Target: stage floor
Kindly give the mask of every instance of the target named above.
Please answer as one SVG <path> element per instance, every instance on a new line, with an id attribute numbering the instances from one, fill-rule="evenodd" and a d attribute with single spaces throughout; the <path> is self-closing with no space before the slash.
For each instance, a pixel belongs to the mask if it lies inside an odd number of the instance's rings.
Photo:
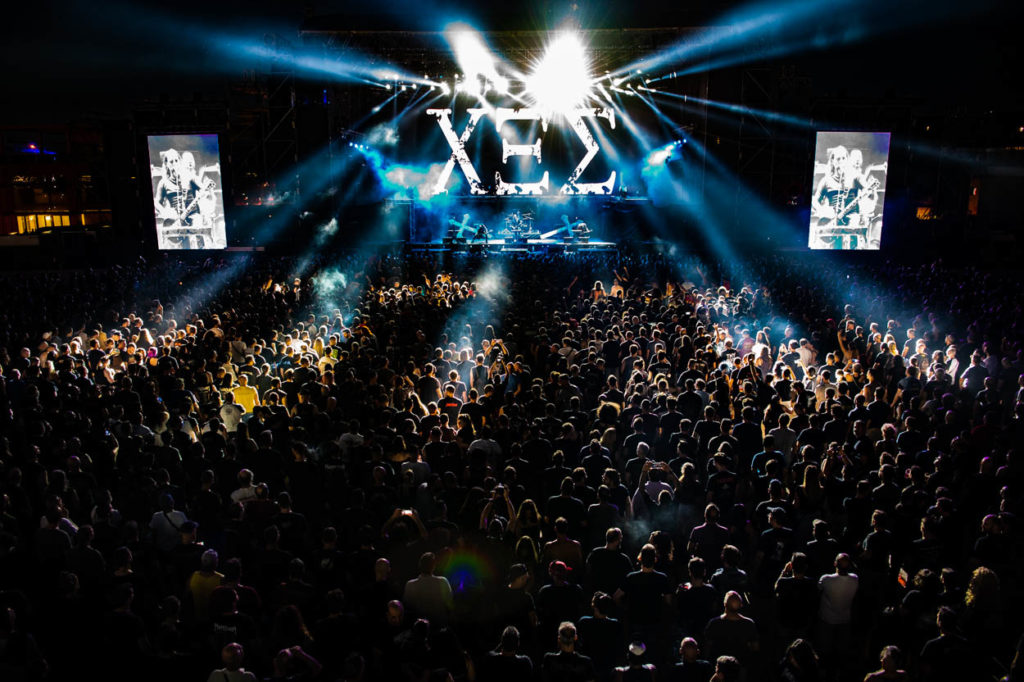
<path id="1" fill-rule="evenodd" d="M 408 242 L 409 248 L 414 251 L 449 252 L 474 251 L 504 252 L 508 253 L 566 251 L 600 251 L 604 252 L 617 250 L 617 245 L 612 242 L 590 240 L 567 242 L 560 239 L 532 239 L 517 241 L 496 238 L 486 242 L 473 240 L 461 242 L 448 241 L 414 242 Z"/>

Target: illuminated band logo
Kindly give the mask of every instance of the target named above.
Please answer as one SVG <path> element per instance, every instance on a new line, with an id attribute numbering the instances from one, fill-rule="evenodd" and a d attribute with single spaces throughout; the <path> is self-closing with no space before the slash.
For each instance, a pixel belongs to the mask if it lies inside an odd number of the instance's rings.
<path id="1" fill-rule="evenodd" d="M 544 132 L 548 126 L 548 119 L 540 109 L 532 108 L 469 108 L 469 119 L 461 135 L 457 135 L 453 127 L 451 109 L 427 109 L 426 114 L 435 117 L 451 150 L 451 154 L 433 188 L 433 194 L 446 193 L 449 180 L 457 163 L 467 180 L 472 195 L 484 195 L 489 194 L 466 151 L 466 144 L 473 134 L 480 119 L 489 114 L 493 114 L 496 132 L 500 135 L 506 121 L 540 121 Z M 616 129 L 614 110 L 603 108 L 580 108 L 565 113 L 566 120 L 584 146 L 586 153 L 562 185 L 558 193 L 566 195 L 611 194 L 614 188 L 616 174 L 613 170 L 605 182 L 578 182 L 585 170 L 601 150 L 584 119 L 606 119 L 611 129 Z M 512 183 L 503 180 L 500 172 L 496 172 L 494 193 L 498 195 L 544 195 L 549 193 L 550 181 L 548 170 L 544 172 L 539 181 Z M 532 156 L 542 165 L 542 138 L 528 144 L 513 144 L 502 135 L 502 163 L 515 156 Z"/>

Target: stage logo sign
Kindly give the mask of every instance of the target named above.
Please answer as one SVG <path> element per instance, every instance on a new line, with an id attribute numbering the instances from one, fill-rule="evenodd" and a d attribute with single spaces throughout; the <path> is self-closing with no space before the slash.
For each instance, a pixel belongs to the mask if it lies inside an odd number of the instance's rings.
<path id="1" fill-rule="evenodd" d="M 501 138 L 501 155 L 503 165 L 512 157 L 534 157 L 539 170 L 543 163 L 543 138 L 539 136 L 531 142 L 511 141 L 505 137 L 504 125 L 510 121 L 535 121 L 540 123 L 542 131 L 547 132 L 550 122 L 546 115 L 538 108 L 468 108 L 467 113 L 469 117 L 460 135 L 455 132 L 452 109 L 427 109 L 425 114 L 435 118 L 451 151 L 450 155 L 433 188 L 433 194 L 445 194 L 456 165 L 466 178 L 471 194 L 505 196 L 516 195 L 541 196 L 554 194 L 569 195 L 610 195 L 615 189 L 616 174 L 613 170 L 607 179 L 597 182 L 582 182 L 581 178 L 588 167 L 601 150 L 589 126 L 599 125 L 602 118 L 610 129 L 615 129 L 616 122 L 614 110 L 604 108 L 580 108 L 561 114 L 584 147 L 585 153 L 567 177 L 553 185 L 549 171 L 544 170 L 535 181 L 523 182 L 507 182 L 496 170 L 493 187 L 489 189 L 483 182 L 465 147 L 481 122 L 487 115 L 493 118 L 496 132 Z"/>

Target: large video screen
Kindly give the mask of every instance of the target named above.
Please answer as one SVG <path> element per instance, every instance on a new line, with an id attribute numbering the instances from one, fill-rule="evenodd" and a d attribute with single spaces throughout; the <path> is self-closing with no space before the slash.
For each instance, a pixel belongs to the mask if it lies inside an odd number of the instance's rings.
<path id="1" fill-rule="evenodd" d="M 154 219 L 158 248 L 162 250 L 184 250 L 223 249 L 227 247 L 223 194 L 223 186 L 217 135 L 212 134 L 148 136 L 148 141 L 154 210 Z"/>
<path id="2" fill-rule="evenodd" d="M 814 249 L 843 250 L 876 250 L 880 248 L 882 228 L 884 199 L 890 141 L 890 132 L 852 132 L 818 131 L 816 142 L 809 236 L 809 248 Z"/>

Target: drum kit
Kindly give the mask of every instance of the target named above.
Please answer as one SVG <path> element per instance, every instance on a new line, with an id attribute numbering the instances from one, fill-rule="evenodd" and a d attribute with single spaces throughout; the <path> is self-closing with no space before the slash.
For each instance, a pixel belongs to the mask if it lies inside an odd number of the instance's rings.
<path id="1" fill-rule="evenodd" d="M 552 232 L 543 235 L 535 226 L 533 213 L 514 210 L 505 216 L 503 228 L 496 232 L 489 232 L 485 224 L 471 222 L 470 214 L 463 214 L 461 222 L 453 217 L 448 220 L 449 225 L 447 241 L 456 244 L 460 243 L 487 242 L 489 238 L 501 238 L 506 244 L 524 245 L 530 240 L 538 240 L 549 237 L 558 232 L 563 232 L 562 240 L 567 243 L 588 243 L 591 231 L 584 221 L 578 220 L 570 222 L 567 216 L 562 216 L 562 225 Z"/>
<path id="2" fill-rule="evenodd" d="M 514 243 L 523 243 L 530 239 L 536 239 L 540 238 L 540 232 L 534 229 L 534 219 L 532 213 L 523 213 L 515 209 L 505 217 L 505 227 L 499 232 L 499 236 Z"/>

